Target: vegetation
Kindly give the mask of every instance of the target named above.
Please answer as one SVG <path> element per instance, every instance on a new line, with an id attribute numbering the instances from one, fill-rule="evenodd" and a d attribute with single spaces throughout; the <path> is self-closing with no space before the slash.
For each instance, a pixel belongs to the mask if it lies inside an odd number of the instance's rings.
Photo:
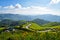
<path id="1" fill-rule="evenodd" d="M 35 24 L 41 25 L 49 23 L 50 22 L 42 19 L 38 19 L 38 18 L 34 20 L 31 22 L 37 23 Z"/>
<path id="2" fill-rule="evenodd" d="M 13 33 L 11 32 L 6 32 L 0 33 L 0 40 L 60 40 L 60 32 L 43 32 L 39 33 L 35 32 L 31 32 L 21 31 L 17 31 Z"/>
<path id="3" fill-rule="evenodd" d="M 40 23 L 40 26 L 37 22 L 36 24 L 37 20 L 36 22 L 30 21 L 25 21 L 23 20 L 19 21 L 7 20 L 3 20 L 1 21 L 0 22 L 0 40 L 60 40 L 60 23 L 56 22 L 48 22 L 47 24 L 45 23 L 41 25 Z"/>
<path id="4" fill-rule="evenodd" d="M 51 22 L 43 25 L 45 28 L 45 26 L 50 27 L 56 26 L 60 25 L 60 23 L 58 22 Z"/>

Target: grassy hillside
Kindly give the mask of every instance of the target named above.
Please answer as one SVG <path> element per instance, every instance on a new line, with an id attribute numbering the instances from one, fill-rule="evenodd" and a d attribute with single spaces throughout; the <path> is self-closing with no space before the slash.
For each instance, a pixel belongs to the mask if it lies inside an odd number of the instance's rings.
<path id="1" fill-rule="evenodd" d="M 48 27 L 59 26 L 60 24 L 60 22 L 51 22 L 43 25 L 45 28 L 45 26 Z"/>
<path id="2" fill-rule="evenodd" d="M 60 32 L 40 32 L 42 33 L 31 32 L 19 31 L 20 30 L 13 32 L 6 32 L 0 33 L 0 40 L 60 40 Z"/>
<path id="3" fill-rule="evenodd" d="M 57 22 L 51 22 L 51 23 L 49 23 L 42 26 L 37 23 L 31 21 L 24 21 L 23 19 L 22 21 L 12 21 L 11 22 L 8 20 L 7 22 L 5 19 L 3 22 L 2 21 L 0 22 L 0 40 L 60 40 L 60 23 Z M 41 23 L 43 23 L 42 21 Z M 2 23 L 3 25 L 1 25 Z M 37 21 L 36 21 L 37 22 Z M 5 23 L 6 23 L 6 24 Z M 8 26 L 7 25 L 8 25 Z M 7 27 L 6 26 L 7 26 Z"/>
<path id="4" fill-rule="evenodd" d="M 29 22 L 25 24 L 24 23 L 23 28 L 26 28 L 26 26 L 29 26 L 27 25 L 31 24 L 28 29 L 35 30 L 35 31 L 42 30 L 52 30 L 50 31 L 58 29 L 60 30 L 60 26 L 59 23 L 54 22 L 50 23 L 48 24 L 50 25 L 46 24 L 42 26 L 41 26 L 37 24 L 32 22 Z"/>
<path id="5" fill-rule="evenodd" d="M 43 29 L 41 26 L 35 23 L 28 23 L 22 26 L 25 27 L 30 24 L 31 24 L 29 28 L 30 29 L 35 30 L 39 30 Z"/>

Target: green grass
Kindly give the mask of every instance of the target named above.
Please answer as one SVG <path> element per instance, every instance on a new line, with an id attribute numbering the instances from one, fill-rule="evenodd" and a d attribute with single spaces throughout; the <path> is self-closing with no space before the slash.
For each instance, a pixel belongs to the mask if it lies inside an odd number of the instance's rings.
<path id="1" fill-rule="evenodd" d="M 24 29 L 27 25 L 31 24 L 31 27 L 30 25 L 29 29 L 36 30 L 42 30 L 46 28 L 47 27 L 43 27 L 35 23 L 30 23 L 32 22 L 25 24 L 23 26 Z"/>
<path id="2" fill-rule="evenodd" d="M 13 34 L 10 32 L 4 32 L 0 34 L 0 40 L 8 40 L 10 37 L 10 40 L 60 40 L 60 32 L 43 32 L 39 33 L 35 32 L 31 32 L 19 31 L 15 31 L 17 32 L 13 32 Z"/>
<path id="3" fill-rule="evenodd" d="M 37 30 L 43 30 L 47 28 L 54 28 L 58 30 L 55 32 L 51 31 L 47 32 L 36 32 L 32 31 L 34 32 L 29 32 L 21 30 L 18 30 L 14 32 L 15 31 L 9 32 L 4 32 L 0 33 L 0 40 L 56 40 L 60 40 L 60 32 L 57 31 L 60 31 L 60 26 L 47 27 L 46 26 L 44 27 L 39 25 L 35 23 L 30 22 L 23 25 L 23 29 L 24 28 L 28 25 L 30 24 L 32 25 L 28 28 L 36 31 Z M 5 28 L 0 28 L 0 32 L 1 31 Z M 17 26 L 18 28 L 20 27 L 18 26 Z M 9 38 L 10 38 L 11 39 L 9 39 Z"/>
<path id="4" fill-rule="evenodd" d="M 31 27 L 30 25 L 29 29 L 36 30 L 46 30 L 46 28 L 52 28 L 59 29 L 60 31 L 60 26 L 51 26 L 53 27 L 45 26 L 41 26 L 35 23 L 30 22 L 23 25 L 24 29 L 27 25 L 31 24 Z"/>
<path id="5" fill-rule="evenodd" d="M 1 31 L 6 28 L 2 27 L 1 26 L 0 31 Z"/>
<path id="6" fill-rule="evenodd" d="M 39 30 L 44 29 L 44 28 L 35 23 L 31 23 L 30 29 L 37 30 Z"/>

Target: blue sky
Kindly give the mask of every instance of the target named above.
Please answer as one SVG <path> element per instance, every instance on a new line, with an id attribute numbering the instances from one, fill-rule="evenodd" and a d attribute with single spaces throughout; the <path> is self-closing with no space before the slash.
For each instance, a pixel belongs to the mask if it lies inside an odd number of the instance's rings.
<path id="1" fill-rule="evenodd" d="M 49 4 L 50 0 L 44 0 L 46 1 L 42 0 L 0 0 L 0 6 L 7 6 L 12 4 L 13 5 L 17 4 L 18 3 L 24 6 L 29 6 L 33 5 L 40 6 L 45 6 L 48 2 Z"/>
<path id="2" fill-rule="evenodd" d="M 31 15 L 35 15 L 48 14 L 56 15 L 60 15 L 60 0 L 0 0 L 0 14 L 3 13 L 7 13 L 18 14 Z"/>

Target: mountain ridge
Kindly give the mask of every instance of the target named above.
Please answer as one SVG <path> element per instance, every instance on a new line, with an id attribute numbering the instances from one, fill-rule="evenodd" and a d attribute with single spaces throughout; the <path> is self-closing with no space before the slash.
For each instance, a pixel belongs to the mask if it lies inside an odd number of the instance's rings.
<path id="1" fill-rule="evenodd" d="M 41 19 L 48 21 L 55 22 L 60 22 L 60 16 L 47 14 L 43 15 L 34 15 L 36 16 L 32 15 L 27 15 L 15 14 L 0 14 L 0 20 L 6 19 L 17 20 L 25 20 L 30 21 L 38 18 Z"/>

